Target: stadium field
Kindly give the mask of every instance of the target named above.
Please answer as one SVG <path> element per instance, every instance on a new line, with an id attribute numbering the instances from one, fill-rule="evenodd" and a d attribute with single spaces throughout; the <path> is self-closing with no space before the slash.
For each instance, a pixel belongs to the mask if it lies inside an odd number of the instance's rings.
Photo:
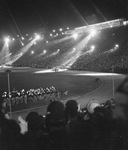
<path id="1" fill-rule="evenodd" d="M 57 89 L 65 90 L 66 89 L 68 90 L 68 94 L 63 96 L 60 96 L 59 100 L 65 102 L 70 99 L 75 99 L 83 106 L 85 106 L 89 100 L 94 99 L 98 99 L 100 101 L 104 101 L 107 99 L 112 98 L 112 79 L 113 79 L 112 75 L 106 75 L 92 73 L 91 75 L 89 72 L 82 71 L 78 71 L 60 70 L 59 72 L 55 72 L 51 70 L 47 70 L 30 68 L 10 68 L 11 72 L 9 73 L 10 81 L 10 88 L 12 92 L 13 88 L 19 90 L 23 89 L 28 90 L 32 88 L 35 89 L 41 87 L 48 87 L 53 86 Z M 45 114 L 46 110 L 46 106 L 48 105 L 49 101 L 42 101 L 40 102 L 34 102 L 26 104 L 18 105 L 12 107 L 12 113 L 14 118 L 17 118 L 18 115 L 22 115 L 24 119 L 26 115 L 27 114 L 31 111 L 37 111 L 42 114 Z M 7 77 L 7 75 L 6 70 L 1 70 L 0 75 L 0 87 L 1 93 L 8 90 Z M 121 75 L 115 75 L 115 80 L 123 78 L 121 76 Z M 98 76 L 100 79 L 99 81 L 95 81 Z M 98 94 L 98 90 L 101 94 L 102 95 Z M 119 81 L 114 84 L 118 84 Z M 97 96 L 101 97 L 97 98 Z M 102 93 L 105 92 L 105 94 Z M 92 97 L 87 97 L 90 96 Z"/>

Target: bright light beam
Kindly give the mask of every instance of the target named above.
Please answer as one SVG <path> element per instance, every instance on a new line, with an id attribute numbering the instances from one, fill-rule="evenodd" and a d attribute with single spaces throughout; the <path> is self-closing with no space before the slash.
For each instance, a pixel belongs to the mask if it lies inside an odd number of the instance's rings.
<path id="1" fill-rule="evenodd" d="M 35 40 L 40 40 L 41 38 L 41 37 L 38 33 L 35 37 Z"/>
<path id="2" fill-rule="evenodd" d="M 35 39 L 34 39 L 25 46 L 18 52 L 17 53 L 16 55 L 12 57 L 10 61 L 9 60 L 8 64 L 10 64 L 10 65 L 16 61 L 26 53 L 31 47 L 35 41 Z"/>
<path id="3" fill-rule="evenodd" d="M 76 40 L 78 38 L 78 34 L 76 33 L 75 33 L 71 36 Z"/>
<path id="4" fill-rule="evenodd" d="M 10 41 L 10 38 L 9 37 L 5 37 L 4 40 L 7 45 Z"/>
<path id="5" fill-rule="evenodd" d="M 1 51 L 0 60 L 0 64 L 6 64 L 9 60 L 10 62 L 10 55 L 8 54 L 10 54 L 9 50 L 9 46 L 10 38 L 9 37 L 5 37 L 4 39 L 4 43 L 5 42 L 3 47 Z"/>
<path id="6" fill-rule="evenodd" d="M 72 37 L 70 36 L 66 36 L 66 37 L 59 39 L 54 40 L 48 43 L 52 45 L 53 44 L 57 44 L 65 41 L 70 39 Z"/>
<path id="7" fill-rule="evenodd" d="M 94 29 L 91 29 L 90 32 L 91 37 L 94 37 L 97 33 L 98 32 Z"/>
<path id="8" fill-rule="evenodd" d="M 66 56 L 65 55 L 66 59 L 62 64 L 61 66 L 65 66 L 65 68 L 70 68 L 77 60 L 82 54 L 84 49 L 85 49 L 85 47 L 89 41 L 90 39 L 90 35 L 89 35 L 86 37 L 75 46 L 75 50 L 76 49 L 80 51 L 76 51 L 75 55 L 74 52 L 72 56 L 70 54 L 69 56 L 69 52 Z"/>
<path id="9" fill-rule="evenodd" d="M 91 47 L 92 52 L 95 48 L 95 46 L 93 44 Z"/>
<path id="10" fill-rule="evenodd" d="M 4 1 L 5 5 L 10 16 L 12 20 L 15 25 L 15 26 L 21 37 L 22 37 L 22 35 L 17 23 L 16 22 L 11 10 L 10 9 L 7 3 L 5 2 L 7 1 Z"/>

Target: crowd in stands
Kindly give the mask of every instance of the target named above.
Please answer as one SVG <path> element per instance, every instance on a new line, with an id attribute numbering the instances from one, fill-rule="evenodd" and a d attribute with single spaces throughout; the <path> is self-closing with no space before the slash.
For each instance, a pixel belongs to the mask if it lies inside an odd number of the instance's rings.
<path id="1" fill-rule="evenodd" d="M 3 100 L 3 101 L 2 105 L 4 109 L 8 108 L 10 104 L 10 102 L 12 106 L 20 104 L 26 104 L 31 102 L 44 101 L 48 101 L 52 99 L 58 99 L 62 97 L 60 96 L 66 95 L 68 94 L 68 90 L 66 88 L 65 90 L 57 89 L 53 86 L 49 87 L 47 87 L 45 88 L 41 87 L 36 89 L 31 89 L 27 90 L 23 89 L 19 91 L 18 91 L 15 89 L 9 93 L 7 92 L 3 92 L 2 96 Z"/>
<path id="2" fill-rule="evenodd" d="M 70 68 L 72 70 L 86 70 L 91 71 L 108 72 L 112 72 L 112 66 L 114 66 L 115 72 L 123 72 L 123 73 L 128 71 L 128 53 L 126 52 L 121 54 L 120 51 L 122 50 L 119 50 L 115 51 L 111 49 L 109 50 L 98 53 L 99 52 L 95 51 L 91 53 L 84 54 L 86 55 L 81 55 L 76 61 Z M 41 55 L 35 56 L 25 54 L 24 56 L 23 56 L 12 65 L 16 66 L 20 66 L 24 67 L 29 66 L 29 67 L 46 68 L 46 69 L 56 67 L 54 66 L 59 66 L 68 58 L 69 54 L 71 58 L 72 56 L 72 54 L 67 53 L 73 48 L 73 44 L 70 40 L 70 42 L 65 41 L 60 44 L 56 44 L 53 46 L 49 47 L 49 51 L 51 49 L 52 53 L 57 52 L 58 49 L 58 47 L 60 51 L 54 55 L 50 54 Z M 87 51 L 86 48 L 85 51 Z M 84 50 L 83 51 L 84 53 Z"/>
<path id="3" fill-rule="evenodd" d="M 18 123 L 10 118 L 6 118 L 3 113 L 0 113 L 0 149 L 3 150 L 81 150 L 85 149 L 92 150 L 127 150 L 128 144 L 127 125 L 121 119 L 113 118 L 113 113 L 117 106 L 115 100 L 109 100 L 104 103 L 100 103 L 95 100 L 90 101 L 84 108 L 80 108 L 76 100 L 71 99 L 67 101 L 65 105 L 61 102 L 57 100 L 51 101 L 47 107 L 47 111 L 45 116 L 39 114 L 35 111 L 31 112 L 26 116 L 25 120 L 21 119 L 20 118 Z M 22 133 L 20 123 L 26 124 L 27 128 Z"/>
<path id="4" fill-rule="evenodd" d="M 76 70 L 86 70 L 90 71 L 107 72 L 113 72 L 112 67 L 113 65 L 114 69 L 114 72 L 121 73 L 123 73 L 128 72 L 128 53 L 127 53 L 120 55 L 120 52 L 119 51 L 115 51 L 111 52 L 112 51 L 108 51 L 106 52 L 97 54 L 97 52 L 95 52 L 92 54 L 84 55 L 82 56 L 72 65 L 71 69 Z"/>
<path id="5" fill-rule="evenodd" d="M 32 55 L 30 53 L 30 51 L 29 51 L 19 59 L 15 62 L 12 64 L 15 66 L 20 66 L 24 67 L 28 66 L 30 67 L 47 68 L 52 68 L 56 66 L 61 64 L 62 60 L 64 59 L 64 55 L 66 54 L 69 49 L 71 49 L 74 44 L 73 42 L 72 44 L 72 39 L 64 40 L 64 41 L 60 39 L 60 40 L 51 41 L 47 44 L 45 44 L 39 48 L 39 49 L 37 52 L 36 50 L 36 54 Z M 46 50 L 46 52 L 44 55 L 43 50 Z M 39 51 L 41 49 L 41 52 Z M 55 52 L 59 51 L 58 52 L 58 53 Z"/>
<path id="6" fill-rule="evenodd" d="M 73 38 L 65 37 L 58 39 L 54 39 L 54 40 L 44 44 L 44 43 L 32 48 L 36 50 L 37 51 L 33 54 L 34 55 L 30 54 L 30 50 L 15 62 L 12 64 L 15 66 L 29 67 L 46 68 L 44 69 L 52 68 L 63 65 L 67 61 L 77 54 L 78 51 L 81 51 L 81 55 L 69 69 L 74 70 L 86 70 L 91 71 L 108 72 L 112 72 L 112 66 L 114 66 L 114 71 L 118 73 L 119 72 L 123 73 L 128 72 L 128 56 L 127 47 L 128 47 L 125 34 L 121 32 L 117 34 L 117 38 L 119 42 L 118 48 L 114 48 L 114 44 L 117 42 L 113 39 L 113 31 L 109 31 L 107 34 L 108 30 L 102 32 L 102 34 L 107 36 L 102 39 L 100 39 L 100 40 L 96 38 L 92 39 L 92 45 L 96 45 L 96 46 L 95 50 L 89 53 L 90 47 L 91 40 L 86 46 L 85 44 L 85 48 L 81 50 L 77 45 L 87 35 L 80 36 L 78 39 L 74 40 Z M 41 50 L 46 50 L 46 53 L 42 53 L 44 52 Z M 73 51 L 74 47 L 76 50 Z M 122 35 L 122 39 L 120 38 Z M 123 41 L 123 37 L 124 35 L 124 39 Z M 119 44 L 122 43 L 121 45 Z M 66 65 L 65 68 L 67 67 Z"/>

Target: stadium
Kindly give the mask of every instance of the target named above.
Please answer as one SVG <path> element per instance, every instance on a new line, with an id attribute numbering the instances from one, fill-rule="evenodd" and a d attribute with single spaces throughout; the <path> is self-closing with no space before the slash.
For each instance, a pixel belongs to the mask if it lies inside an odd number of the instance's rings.
<path id="1" fill-rule="evenodd" d="M 53 5 L 54 9 L 60 5 L 69 3 L 71 7 L 80 19 L 85 21 L 84 25 L 78 24 L 75 26 L 69 26 L 65 25 L 58 28 L 54 28 L 48 27 L 43 21 L 43 28 L 38 27 L 34 32 L 26 32 L 27 24 L 21 33 L 22 24 L 17 23 L 13 14 L 16 14 L 10 9 L 14 7 L 17 13 L 19 13 L 13 5 L 15 3 L 19 9 L 18 3 L 8 0 L 0 3 L 6 7 L 15 28 L 15 33 L 13 28 L 10 33 L 3 36 L 4 27 L 0 26 L 1 30 L 0 49 L 0 103 L 1 107 L 0 116 L 0 149 L 5 150 L 40 150 L 44 149 L 49 150 L 70 150 L 74 149 L 107 150 L 126 150 L 128 146 L 128 96 L 128 80 L 127 76 L 128 70 L 128 44 L 127 40 L 128 26 L 127 16 L 121 14 L 108 20 L 104 17 L 97 5 L 102 4 L 91 1 L 86 1 L 87 5 L 91 5 L 96 10 L 97 14 L 88 17 L 84 19 L 76 7 L 76 1 L 72 2 L 71 1 L 65 2 L 55 1 L 43 2 L 31 0 L 23 1 L 23 4 L 20 3 L 21 7 L 27 6 L 31 3 L 32 8 L 36 8 L 37 16 L 41 16 L 40 10 L 37 11 L 37 6 L 40 8 L 39 4 L 46 5 Z M 111 0 L 110 5 L 117 6 L 116 2 Z M 109 2 L 105 0 L 104 4 L 109 6 Z M 30 12 L 25 10 L 30 18 Z M 99 15 L 100 20 L 94 18 Z M 52 9 L 52 6 L 48 9 Z"/>

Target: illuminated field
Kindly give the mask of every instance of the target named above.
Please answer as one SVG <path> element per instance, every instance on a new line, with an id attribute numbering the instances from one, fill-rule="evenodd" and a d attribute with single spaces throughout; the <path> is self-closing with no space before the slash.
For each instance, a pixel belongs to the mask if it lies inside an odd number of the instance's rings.
<path id="1" fill-rule="evenodd" d="M 64 100 L 72 98 L 77 97 L 84 94 L 92 91 L 99 87 L 102 83 L 101 81 L 97 82 L 95 81 L 95 77 L 89 76 L 80 76 L 74 72 L 65 71 L 57 72 L 46 72 L 48 70 L 44 70 L 45 72 L 44 72 L 40 70 L 40 72 L 39 74 L 36 70 L 32 69 L 17 70 L 19 69 L 15 70 L 11 70 L 13 71 L 10 73 L 10 83 L 11 91 L 12 91 L 14 87 L 15 89 L 19 90 L 23 89 L 28 90 L 32 88 L 35 89 L 41 87 L 49 87 L 53 85 L 54 86 L 58 89 L 62 89 L 63 90 L 67 89 L 69 91 L 67 96 L 63 96 L 59 99 Z M 8 90 L 7 79 L 7 75 L 4 71 L 2 74 L 1 72 L 1 78 L 0 83 L 1 81 L 0 87 L 2 93 L 2 91 L 6 91 Z M 13 106 L 14 110 L 23 109 L 29 109 L 27 108 L 43 105 L 46 103 L 40 102 L 38 103 L 34 103 L 21 106 L 23 107 L 19 106 L 14 107 Z"/>

